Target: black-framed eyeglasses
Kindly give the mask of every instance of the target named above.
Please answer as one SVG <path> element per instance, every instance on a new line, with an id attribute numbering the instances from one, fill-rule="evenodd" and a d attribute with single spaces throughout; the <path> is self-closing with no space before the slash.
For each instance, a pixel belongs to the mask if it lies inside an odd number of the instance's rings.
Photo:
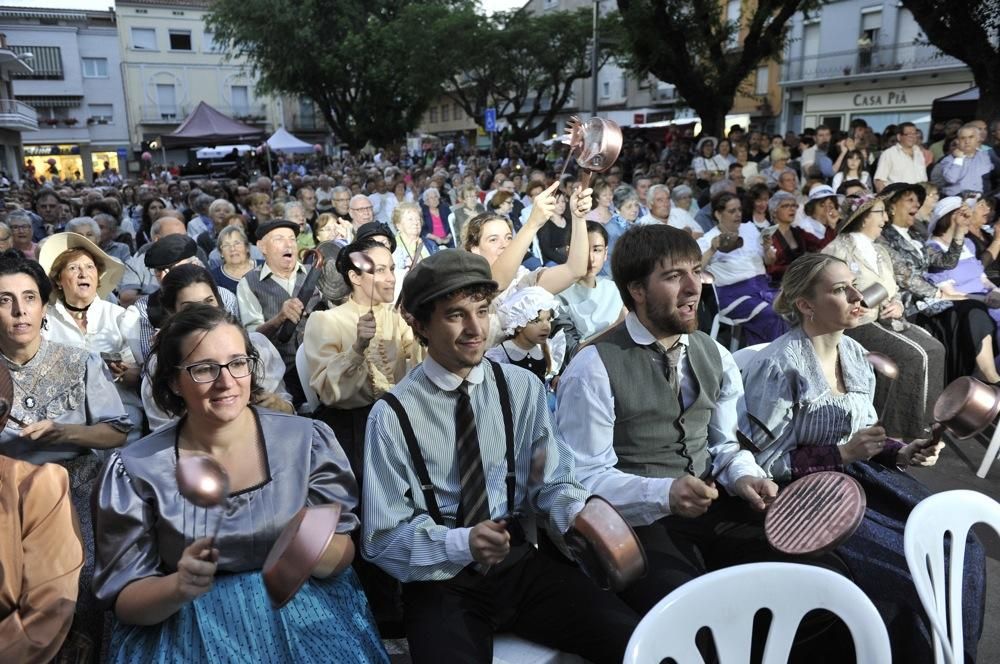
<path id="1" fill-rule="evenodd" d="M 219 378 L 222 368 L 226 368 L 234 379 L 244 378 L 252 374 L 256 366 L 257 359 L 247 356 L 242 356 L 235 358 L 224 364 L 212 362 L 203 362 L 177 367 L 188 372 L 192 380 L 197 383 L 210 383 L 215 381 Z"/>

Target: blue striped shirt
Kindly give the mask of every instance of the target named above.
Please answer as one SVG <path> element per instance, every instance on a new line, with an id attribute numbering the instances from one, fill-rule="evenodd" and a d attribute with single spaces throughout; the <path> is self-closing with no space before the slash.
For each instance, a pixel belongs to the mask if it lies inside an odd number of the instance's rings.
<path id="1" fill-rule="evenodd" d="M 385 402 L 376 402 L 367 422 L 364 458 L 363 525 L 362 554 L 401 582 L 451 579 L 472 561 L 468 543 L 468 528 L 454 527 L 459 503 L 460 483 L 456 454 L 455 411 L 458 385 L 463 381 L 429 357 L 392 390 L 407 412 L 422 452 L 445 524 L 436 524 L 430 516 L 397 417 Z M 492 371 L 483 362 L 470 372 L 468 379 L 484 466 L 491 518 L 496 519 L 514 512 L 547 516 L 549 533 L 565 533 L 589 494 L 574 478 L 572 455 L 557 434 L 550 417 L 541 381 L 528 371 L 511 365 L 501 365 L 509 386 L 514 425 L 516 509 L 508 508 L 506 492 L 506 443 L 498 389 Z M 541 477 L 529 479 L 533 458 L 545 459 Z"/>

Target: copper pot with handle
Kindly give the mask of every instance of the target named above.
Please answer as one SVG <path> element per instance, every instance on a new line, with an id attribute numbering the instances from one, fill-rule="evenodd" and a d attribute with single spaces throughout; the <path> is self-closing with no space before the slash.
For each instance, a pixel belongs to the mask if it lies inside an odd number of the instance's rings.
<path id="1" fill-rule="evenodd" d="M 585 506 L 576 516 L 564 539 L 573 557 L 585 573 L 601 587 L 616 592 L 622 591 L 646 573 L 647 561 L 644 549 L 631 527 L 618 511 L 602 497 L 595 495 L 589 498 Z"/>
<path id="2" fill-rule="evenodd" d="M 995 420 L 1000 411 L 1000 392 L 994 387 L 971 377 L 960 377 L 948 385 L 935 402 L 933 413 L 935 423 L 932 429 L 932 443 L 936 445 L 945 429 L 960 439 L 967 439 L 981 432 Z"/>
<path id="3" fill-rule="evenodd" d="M 597 117 L 582 121 L 574 115 L 567 124 L 567 134 L 561 141 L 569 144 L 570 148 L 559 179 L 560 181 L 573 154 L 577 152 L 576 162 L 581 170 L 579 179 L 582 190 L 588 188 L 593 173 L 605 172 L 616 162 L 622 148 L 623 142 L 622 132 L 618 124 L 612 121 Z"/>

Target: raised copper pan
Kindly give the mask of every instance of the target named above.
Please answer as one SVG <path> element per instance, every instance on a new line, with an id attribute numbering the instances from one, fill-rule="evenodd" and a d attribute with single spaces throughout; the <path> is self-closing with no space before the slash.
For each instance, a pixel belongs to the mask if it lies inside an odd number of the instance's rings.
<path id="1" fill-rule="evenodd" d="M 621 129 L 615 122 L 597 117 L 582 121 L 576 116 L 570 118 L 567 128 L 569 134 L 562 140 L 570 145 L 570 151 L 559 177 L 560 181 L 571 156 L 577 151 L 576 162 L 581 169 L 580 178 L 581 189 L 589 188 L 591 173 L 607 171 L 616 161 L 622 149 L 623 139 Z"/>
<path id="2" fill-rule="evenodd" d="M 933 409 L 934 418 L 937 424 L 935 428 L 935 436 L 939 438 L 942 426 L 960 439 L 969 438 L 983 431 L 1000 413 L 1000 392 L 995 388 L 971 377 L 960 377 L 948 385 L 938 398 Z"/>
<path id="3" fill-rule="evenodd" d="M 290 601 L 316 568 L 335 534 L 341 513 L 341 505 L 337 503 L 302 508 L 285 527 L 266 558 L 262 571 L 263 582 L 274 609 L 280 609 Z"/>
<path id="4" fill-rule="evenodd" d="M 582 570 L 601 587 L 616 592 L 622 591 L 646 573 L 647 561 L 644 549 L 630 526 L 616 509 L 604 499 L 595 495 L 588 500 L 585 506 L 576 516 L 565 539 Z"/>

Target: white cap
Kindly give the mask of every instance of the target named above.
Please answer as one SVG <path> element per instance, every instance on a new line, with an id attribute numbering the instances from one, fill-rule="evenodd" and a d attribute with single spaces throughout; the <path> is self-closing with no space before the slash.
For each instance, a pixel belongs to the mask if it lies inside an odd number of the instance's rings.
<path id="1" fill-rule="evenodd" d="M 941 199 L 936 203 L 932 211 L 928 227 L 928 233 L 932 236 L 938 220 L 957 209 L 963 205 L 963 199 L 958 196 L 950 196 Z"/>
<path id="2" fill-rule="evenodd" d="M 505 299 L 497 308 L 497 314 L 505 335 L 513 336 L 518 328 L 522 328 L 538 317 L 540 311 L 552 311 L 553 315 L 558 309 L 558 301 L 550 292 L 543 288 L 535 286 L 517 291 Z"/>

